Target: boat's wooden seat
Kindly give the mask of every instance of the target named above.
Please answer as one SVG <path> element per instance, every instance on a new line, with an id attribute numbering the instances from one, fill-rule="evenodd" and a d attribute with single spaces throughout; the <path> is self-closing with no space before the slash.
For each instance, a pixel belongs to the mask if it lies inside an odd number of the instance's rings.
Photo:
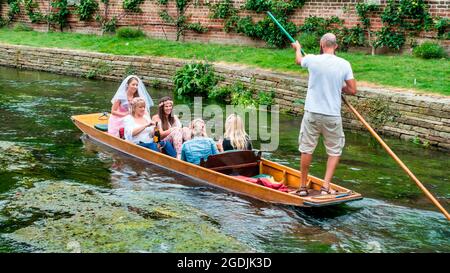
<path id="1" fill-rule="evenodd" d="M 230 175 L 254 176 L 259 174 L 259 165 L 261 158 L 261 151 L 230 151 L 214 155 L 208 157 L 207 161 L 201 160 L 200 166 L 225 174 Z"/>

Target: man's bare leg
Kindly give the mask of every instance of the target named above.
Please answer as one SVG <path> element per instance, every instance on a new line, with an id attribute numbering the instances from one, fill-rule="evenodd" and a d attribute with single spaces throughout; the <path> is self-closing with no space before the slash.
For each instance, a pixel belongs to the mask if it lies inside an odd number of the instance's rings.
<path id="1" fill-rule="evenodd" d="M 300 187 L 306 187 L 307 180 L 309 169 L 312 159 L 312 154 L 301 153 L 301 164 L 300 162 L 301 167 L 301 183 Z"/>
<path id="2" fill-rule="evenodd" d="M 324 180 L 325 182 L 323 186 L 324 188 L 329 189 L 331 180 L 332 180 L 335 170 L 339 162 L 340 156 L 328 156 L 327 165 L 325 176 Z"/>

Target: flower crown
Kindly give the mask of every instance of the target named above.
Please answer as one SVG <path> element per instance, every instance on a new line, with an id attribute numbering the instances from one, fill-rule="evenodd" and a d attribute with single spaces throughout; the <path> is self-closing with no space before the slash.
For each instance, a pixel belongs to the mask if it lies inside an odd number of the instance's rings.
<path id="1" fill-rule="evenodd" d="M 167 101 L 160 102 L 158 106 L 161 107 L 167 102 L 169 102 L 173 104 L 173 101 L 171 100 L 165 100 Z"/>

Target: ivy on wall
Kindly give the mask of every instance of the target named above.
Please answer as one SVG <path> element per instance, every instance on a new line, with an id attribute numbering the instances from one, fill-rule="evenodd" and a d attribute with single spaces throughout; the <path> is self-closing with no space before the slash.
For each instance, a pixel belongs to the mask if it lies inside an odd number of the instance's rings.
<path id="1" fill-rule="evenodd" d="M 172 25 L 176 27 L 176 41 L 179 41 L 181 37 L 185 34 L 186 30 L 190 30 L 194 31 L 198 33 L 204 33 L 208 31 L 208 29 L 199 23 L 187 23 L 189 15 L 186 15 L 186 11 L 189 6 L 193 3 L 196 5 L 200 5 L 199 3 L 192 0 L 175 0 L 176 8 L 177 8 L 177 12 L 176 16 L 171 16 L 168 11 L 168 0 L 158 0 L 158 5 L 159 3 L 161 9 L 159 13 L 160 18 L 167 24 Z"/>
<path id="2" fill-rule="evenodd" d="M 270 18 L 266 17 L 262 20 L 258 22 L 254 22 L 251 16 L 242 17 L 238 16 L 238 10 L 234 8 L 231 0 L 223 0 L 218 3 L 210 7 L 211 13 L 210 17 L 224 19 L 224 30 L 228 32 L 233 31 L 237 33 L 242 33 L 249 37 L 266 41 L 269 46 L 282 47 L 286 46 L 289 42 L 282 32 L 280 32 L 278 28 Z M 292 0 L 288 1 L 280 0 L 247 0 L 241 9 L 251 11 L 258 13 L 264 13 L 267 11 L 271 11 L 278 20 L 285 28 L 289 33 L 294 34 L 298 32 L 297 28 L 293 23 L 288 21 L 288 17 L 297 9 L 302 7 L 306 0 Z"/>
<path id="3" fill-rule="evenodd" d="M 68 6 L 67 0 L 53 0 L 49 3 L 51 4 L 52 10 L 48 16 L 49 23 L 59 26 L 61 32 L 63 31 L 64 27 L 68 26 L 68 17 L 70 13 Z"/>
<path id="4" fill-rule="evenodd" d="M 81 22 L 82 21 L 87 21 L 92 20 L 93 16 L 96 12 L 98 10 L 99 6 L 98 2 L 95 0 L 80 0 L 80 2 L 77 6 L 76 8 L 76 12 Z"/>
<path id="5" fill-rule="evenodd" d="M 199 23 L 188 23 L 190 15 L 186 15 L 186 11 L 192 4 L 196 7 L 208 5 L 210 10 L 210 18 L 224 20 L 224 31 L 229 32 L 241 33 L 249 37 L 263 40 L 271 47 L 287 47 L 290 42 L 270 19 L 266 15 L 262 20 L 256 21 L 251 16 L 239 17 L 239 11 L 252 11 L 261 15 L 270 10 L 291 35 L 299 33 L 312 33 L 317 36 L 329 31 L 333 32 L 337 35 L 341 50 L 353 46 L 370 45 L 374 54 L 375 47 L 386 47 L 400 49 L 406 41 L 406 35 L 412 37 L 423 31 L 436 30 L 438 39 L 450 39 L 448 18 L 432 17 L 424 0 L 389 0 L 383 10 L 380 5 L 370 4 L 359 2 L 354 7 L 361 23 L 351 28 L 345 28 L 343 20 L 336 17 L 326 18 L 311 16 L 307 18 L 302 26 L 297 26 L 289 21 L 289 17 L 297 10 L 302 8 L 306 0 L 247 0 L 240 8 L 235 8 L 232 0 L 221 0 L 214 4 L 197 0 L 174 0 L 177 10 L 177 14 L 170 14 L 168 7 L 169 0 L 156 0 L 160 8 L 159 13 L 160 18 L 167 24 L 176 27 L 176 41 L 180 40 L 188 29 L 203 34 L 209 29 Z M 51 12 L 45 15 L 40 12 L 37 2 L 33 0 L 0 0 L 9 3 L 8 20 L 0 20 L 0 25 L 11 22 L 20 11 L 20 5 L 23 4 L 26 13 L 32 23 L 48 22 L 59 27 L 61 31 L 68 26 L 68 20 L 69 12 L 67 0 L 50 0 Z M 109 0 L 100 0 L 104 5 L 104 15 L 100 15 L 98 0 L 81 0 L 75 9 L 80 21 L 88 21 L 94 19 L 100 23 L 103 31 L 114 32 L 121 16 L 108 19 L 108 12 Z M 140 5 L 146 0 L 123 0 L 122 5 L 125 12 L 142 12 Z M 376 15 L 381 17 L 383 25 L 382 29 L 378 31 L 371 31 L 371 18 Z"/>
<path id="6" fill-rule="evenodd" d="M 124 0 L 122 5 L 124 10 L 130 12 L 142 12 L 140 5 L 146 0 Z"/>

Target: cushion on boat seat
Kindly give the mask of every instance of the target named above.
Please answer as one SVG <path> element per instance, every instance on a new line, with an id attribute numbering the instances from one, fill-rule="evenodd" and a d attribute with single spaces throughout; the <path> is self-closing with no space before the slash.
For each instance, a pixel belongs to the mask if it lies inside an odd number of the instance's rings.
<path id="1" fill-rule="evenodd" d="M 254 176 L 259 174 L 259 165 L 261 157 L 261 151 L 231 151 L 230 152 L 222 153 L 210 156 L 207 159 L 207 161 L 201 160 L 200 166 L 219 172 L 224 174 L 231 175 Z"/>
<path id="2" fill-rule="evenodd" d="M 108 132 L 108 125 L 106 124 L 95 124 L 94 127 L 99 130 L 102 131 L 106 132 L 107 130 Z"/>

